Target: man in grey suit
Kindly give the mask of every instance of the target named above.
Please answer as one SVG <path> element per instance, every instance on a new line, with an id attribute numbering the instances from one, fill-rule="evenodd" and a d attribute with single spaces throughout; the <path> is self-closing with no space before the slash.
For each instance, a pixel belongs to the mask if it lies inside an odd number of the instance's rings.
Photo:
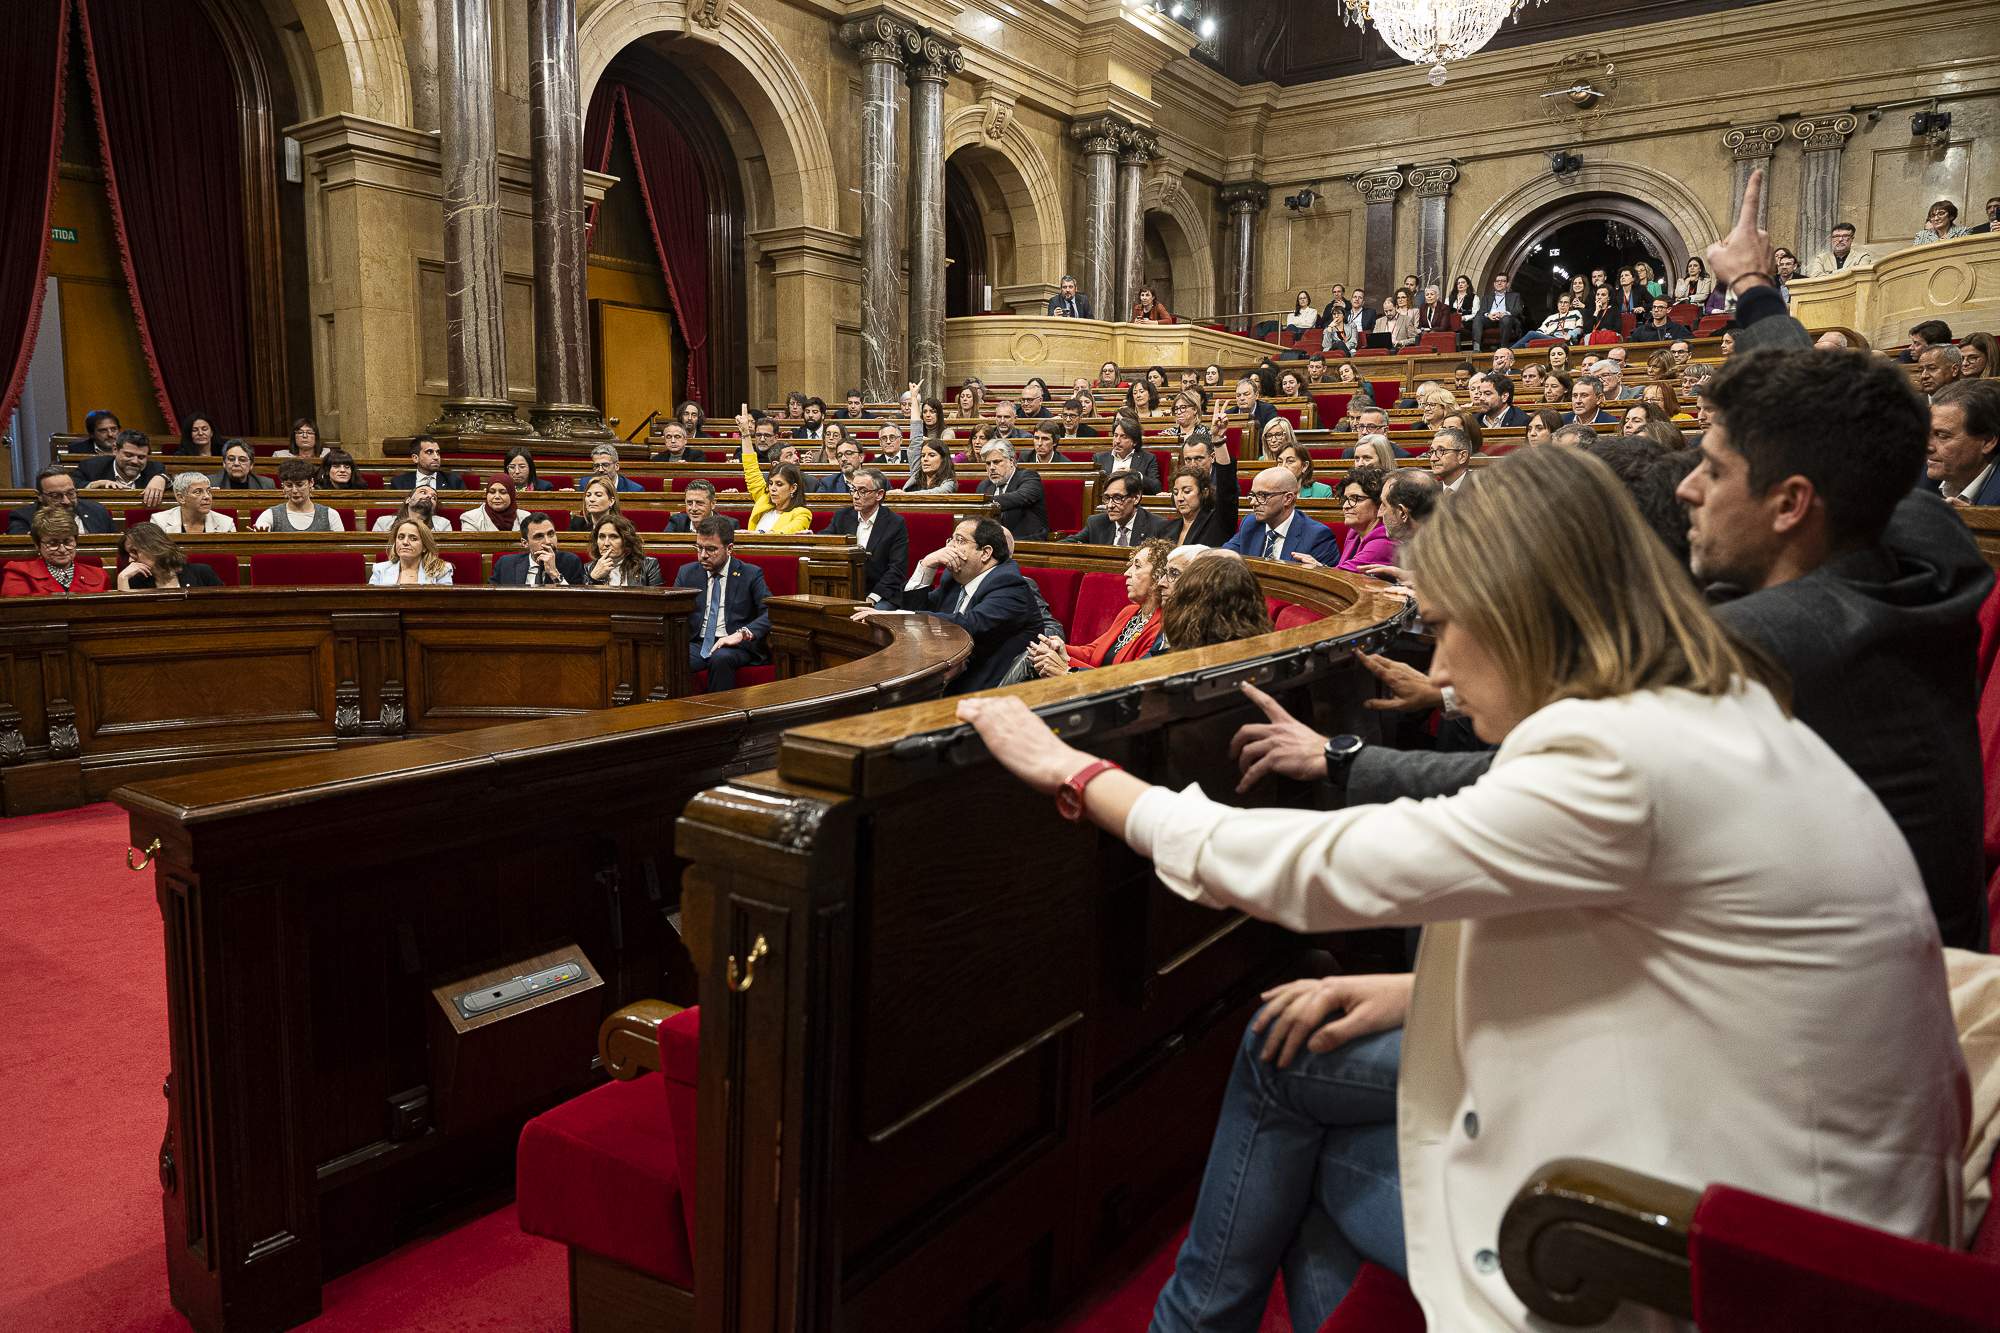
<path id="1" fill-rule="evenodd" d="M 1094 317 L 1089 296 L 1079 292 L 1076 277 L 1065 274 L 1061 280 L 1059 294 L 1049 299 L 1046 309 L 1046 314 L 1054 316 L 1089 319 Z"/>
<path id="2" fill-rule="evenodd" d="M 1075 543 L 1134 547 L 1155 536 L 1165 537 L 1177 530 L 1177 525 L 1140 507 L 1140 486 L 1130 473 L 1121 472 L 1113 475 L 1100 485 L 1103 512 L 1090 515 L 1080 532 L 1062 540 Z"/>
<path id="3" fill-rule="evenodd" d="M 1492 279 L 1492 291 L 1480 300 L 1470 324 L 1471 348 L 1475 351 L 1481 347 L 1483 332 L 1489 328 L 1499 329 L 1499 346 L 1509 346 L 1521 336 L 1524 326 L 1524 308 L 1520 295 L 1510 290 L 1510 280 L 1507 274 L 1495 274 Z"/>
<path id="4" fill-rule="evenodd" d="M 1020 468 L 1010 447 L 997 441 L 990 441 L 981 452 L 988 479 L 978 485 L 978 493 L 998 507 L 1000 523 L 1019 540 L 1044 540 L 1049 534 L 1044 487 L 1038 474 L 1031 469 Z"/>

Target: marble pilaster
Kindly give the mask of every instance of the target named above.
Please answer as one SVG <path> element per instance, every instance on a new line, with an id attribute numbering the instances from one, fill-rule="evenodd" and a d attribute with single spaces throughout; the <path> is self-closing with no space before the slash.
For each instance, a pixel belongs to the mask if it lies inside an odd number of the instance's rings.
<path id="1" fill-rule="evenodd" d="M 444 227 L 447 395 L 440 419 L 429 427 L 435 433 L 526 433 L 508 398 L 503 328 L 500 195 L 494 105 L 494 68 L 489 0 L 442 0 L 439 9 L 440 140 Z"/>
<path id="2" fill-rule="evenodd" d="M 910 82 L 909 339 L 909 375 L 925 396 L 944 396 L 945 269 L 946 265 L 943 130 L 943 91 L 948 78 L 964 66 L 961 48 L 929 32 L 923 33 L 919 50 L 909 61 Z"/>
<path id="3" fill-rule="evenodd" d="M 1353 180 L 1365 203 L 1364 281 L 1366 290 L 1373 294 L 1378 303 L 1387 303 L 1397 280 L 1395 269 L 1395 198 L 1406 182 L 1403 172 L 1385 169 L 1366 173 Z"/>
<path id="4" fill-rule="evenodd" d="M 1449 292 L 1450 278 L 1445 272 L 1447 252 L 1448 199 L 1460 172 L 1455 163 L 1446 162 L 1415 167 L 1408 173 L 1408 182 L 1418 196 L 1419 208 L 1416 272 L 1421 285 L 1437 284 L 1442 292 Z"/>
<path id="5" fill-rule="evenodd" d="M 1269 195 L 1268 188 L 1257 181 L 1224 185 L 1217 197 L 1228 211 L 1229 222 L 1226 257 L 1228 267 L 1224 277 L 1224 307 L 1229 317 L 1225 322 L 1232 331 L 1246 332 L 1248 309 L 1254 289 L 1254 244 L 1256 214 L 1266 207 Z"/>
<path id="6" fill-rule="evenodd" d="M 1791 134 L 1802 143 L 1804 164 L 1797 228 L 1789 247 L 1804 258 L 1821 245 L 1835 222 L 1839 221 L 1842 148 L 1858 126 L 1857 116 L 1844 112 L 1803 119 L 1793 124 Z"/>
<path id="7" fill-rule="evenodd" d="M 589 403 L 591 350 L 587 301 L 580 86 L 575 0 L 533 0 L 530 9 L 530 100 L 536 402 L 530 413 L 537 434 L 547 437 L 608 440 L 614 436 L 596 407 Z"/>
<path id="8" fill-rule="evenodd" d="M 1113 117 L 1098 117 L 1071 126 L 1071 135 L 1079 142 L 1084 158 L 1086 190 L 1083 224 L 1084 243 L 1079 288 L 1089 297 L 1094 315 L 1101 319 L 1117 318 L 1113 306 L 1117 297 L 1115 267 L 1117 263 L 1116 192 L 1117 153 L 1123 124 Z"/>
<path id="9" fill-rule="evenodd" d="M 860 63 L 862 90 L 861 167 L 862 272 L 861 277 L 861 388 L 868 401 L 894 401 L 905 387 L 899 311 L 900 237 L 905 201 L 901 188 L 898 125 L 898 96 L 905 56 L 921 48 L 919 30 L 885 13 L 878 12 L 841 26 L 841 39 L 856 51 Z"/>
<path id="10" fill-rule="evenodd" d="M 1134 127 L 1121 132 L 1117 172 L 1116 232 L 1117 248 L 1116 291 L 1111 309 L 1099 311 L 1100 317 L 1127 320 L 1136 304 L 1137 291 L 1143 281 L 1144 261 L 1144 211 L 1141 201 L 1145 165 L 1149 158 L 1157 154 L 1157 138 L 1151 131 Z"/>
<path id="11" fill-rule="evenodd" d="M 1768 226 L 1769 200 L 1768 169 L 1778 147 L 1786 136 L 1784 126 L 1773 122 L 1731 127 L 1722 135 L 1723 146 L 1730 151 L 1733 164 L 1732 200 L 1727 225 L 1732 226 L 1740 213 L 1750 176 L 1761 167 L 1767 170 L 1767 186 L 1760 199 L 1759 226 Z"/>

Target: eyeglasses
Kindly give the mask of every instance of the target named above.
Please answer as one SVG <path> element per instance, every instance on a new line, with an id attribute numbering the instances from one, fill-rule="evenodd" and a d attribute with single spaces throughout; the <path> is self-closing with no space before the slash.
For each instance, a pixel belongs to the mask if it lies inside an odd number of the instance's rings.
<path id="1" fill-rule="evenodd" d="M 42 540 L 41 545 L 45 547 L 60 549 L 76 548 L 79 544 L 76 538 L 68 538 L 51 537 Z"/>
<path id="2" fill-rule="evenodd" d="M 1290 496 L 1292 492 L 1277 492 L 1259 491 L 1253 489 L 1249 494 L 1249 498 L 1255 503 L 1269 503 Z"/>
<path id="3" fill-rule="evenodd" d="M 1368 497 L 1364 496 L 1343 496 L 1340 501 L 1340 506 L 1343 510 L 1355 508 L 1369 502 Z"/>
<path id="4" fill-rule="evenodd" d="M 1452 447 L 1433 446 L 1428 452 L 1428 456 L 1434 458 L 1446 457 L 1456 453 L 1467 452 L 1463 449 Z"/>

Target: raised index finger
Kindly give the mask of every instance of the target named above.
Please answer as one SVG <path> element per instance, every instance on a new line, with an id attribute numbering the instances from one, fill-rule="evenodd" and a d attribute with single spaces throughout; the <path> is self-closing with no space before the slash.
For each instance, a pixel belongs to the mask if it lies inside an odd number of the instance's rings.
<path id="1" fill-rule="evenodd" d="M 1738 230 L 1755 231 L 1758 227 L 1764 172 L 1762 168 L 1755 169 L 1746 184 L 1744 198 L 1737 225 Z"/>

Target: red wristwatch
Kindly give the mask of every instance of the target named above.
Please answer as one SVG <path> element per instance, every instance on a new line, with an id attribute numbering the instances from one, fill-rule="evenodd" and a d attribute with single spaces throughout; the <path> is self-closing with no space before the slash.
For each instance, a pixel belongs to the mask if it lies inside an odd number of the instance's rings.
<path id="1" fill-rule="evenodd" d="M 1121 769 L 1114 761 L 1099 759 L 1087 765 L 1069 778 L 1055 793 L 1055 801 L 1058 812 L 1064 818 L 1073 822 L 1081 819 L 1084 813 L 1084 792 L 1089 783 L 1106 771 Z"/>

